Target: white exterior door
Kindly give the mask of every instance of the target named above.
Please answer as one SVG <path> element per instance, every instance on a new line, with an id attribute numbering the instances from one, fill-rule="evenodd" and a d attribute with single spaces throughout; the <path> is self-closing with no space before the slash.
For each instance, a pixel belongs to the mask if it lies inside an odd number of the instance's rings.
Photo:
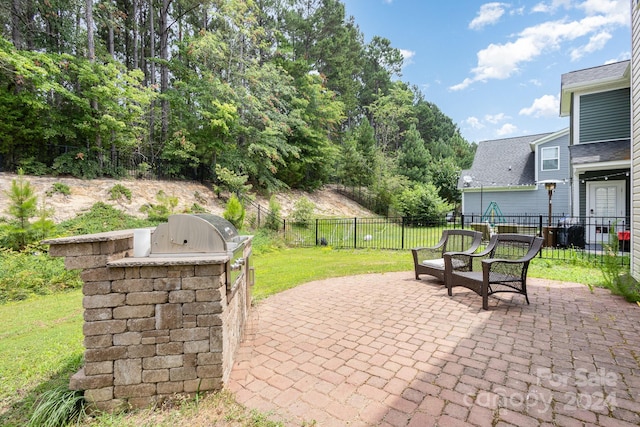
<path id="1" fill-rule="evenodd" d="M 605 244 L 609 242 L 609 237 L 610 227 L 614 226 L 614 222 L 619 218 L 625 218 L 625 181 L 598 181 L 598 182 L 587 182 L 587 214 L 589 217 L 589 224 L 587 232 L 587 243 L 601 243 Z M 616 232 L 625 228 L 624 219 L 619 219 L 612 231 Z"/>

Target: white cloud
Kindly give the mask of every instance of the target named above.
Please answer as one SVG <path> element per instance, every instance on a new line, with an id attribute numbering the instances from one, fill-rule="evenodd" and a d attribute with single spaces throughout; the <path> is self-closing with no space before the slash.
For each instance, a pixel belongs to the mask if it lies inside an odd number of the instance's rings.
<path id="1" fill-rule="evenodd" d="M 622 52 L 617 58 L 613 58 L 609 60 L 605 61 L 605 65 L 613 63 L 631 59 L 631 52 L 627 51 L 628 52 Z"/>
<path id="2" fill-rule="evenodd" d="M 498 136 L 504 136 L 512 134 L 516 132 L 517 131 L 517 127 L 515 125 L 511 124 L 504 124 L 501 128 L 496 131 L 496 132 Z"/>
<path id="3" fill-rule="evenodd" d="M 505 8 L 509 6 L 506 3 L 493 2 L 482 5 L 476 16 L 469 24 L 469 28 L 474 30 L 481 29 L 488 25 L 496 24 L 505 12 Z"/>
<path id="4" fill-rule="evenodd" d="M 475 129 L 481 129 L 485 127 L 485 125 L 476 117 L 470 116 L 472 117 L 467 118 L 464 122 L 472 128 Z"/>
<path id="5" fill-rule="evenodd" d="M 537 13 L 553 13 L 561 7 L 570 8 L 571 4 L 571 0 L 553 0 L 550 2 L 542 2 L 537 4 L 532 8 L 532 12 Z"/>
<path id="6" fill-rule="evenodd" d="M 413 59 L 416 53 L 417 52 L 409 50 L 403 49 L 399 49 L 403 57 L 403 67 L 409 65 L 413 63 Z"/>
<path id="7" fill-rule="evenodd" d="M 563 43 L 567 43 L 586 36 L 591 36 L 593 40 L 585 47 L 594 48 L 604 41 L 604 36 L 606 29 L 629 25 L 630 20 L 627 0 L 587 0 L 579 6 L 585 11 L 586 16 L 579 20 L 571 21 L 567 19 L 546 22 L 526 28 L 518 34 L 516 40 L 501 44 L 491 44 L 477 53 L 477 66 L 471 70 L 472 76 L 449 88 L 454 91 L 464 89 L 476 82 L 484 82 L 491 79 L 506 79 L 518 72 L 523 64 L 534 60 L 546 52 L 559 49 Z"/>
<path id="8" fill-rule="evenodd" d="M 589 43 L 585 45 L 572 50 L 570 54 L 572 61 L 575 61 L 583 57 L 584 55 L 603 49 L 608 41 L 612 38 L 611 34 L 605 31 L 595 35 L 590 38 Z"/>
<path id="9" fill-rule="evenodd" d="M 500 114 L 490 115 L 485 115 L 484 120 L 492 124 L 496 124 L 507 119 L 509 119 L 510 118 L 503 113 L 498 113 Z"/>
<path id="10" fill-rule="evenodd" d="M 521 115 L 532 116 L 537 118 L 542 117 L 557 117 L 559 113 L 559 102 L 560 104 L 559 96 L 549 95 L 545 95 L 541 97 L 536 99 L 535 99 L 530 107 L 524 108 L 520 110 L 519 114 Z"/>

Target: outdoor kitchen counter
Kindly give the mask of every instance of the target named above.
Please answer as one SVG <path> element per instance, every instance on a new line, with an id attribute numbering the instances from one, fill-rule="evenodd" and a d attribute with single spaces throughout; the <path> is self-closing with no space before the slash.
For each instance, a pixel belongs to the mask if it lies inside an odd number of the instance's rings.
<path id="1" fill-rule="evenodd" d="M 149 266 L 157 266 L 194 265 L 202 265 L 223 264 L 227 262 L 232 258 L 228 255 L 222 254 L 213 255 L 209 254 L 200 256 L 198 255 L 188 254 L 190 255 L 171 255 L 163 256 L 135 257 L 127 257 L 106 263 L 108 267 L 126 267 Z"/>

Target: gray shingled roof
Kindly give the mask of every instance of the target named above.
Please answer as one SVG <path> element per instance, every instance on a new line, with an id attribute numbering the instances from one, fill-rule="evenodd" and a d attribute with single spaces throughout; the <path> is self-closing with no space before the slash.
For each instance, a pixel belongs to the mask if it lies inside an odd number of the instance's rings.
<path id="1" fill-rule="evenodd" d="M 563 74 L 561 78 L 561 87 L 564 88 L 567 86 L 582 85 L 605 80 L 609 80 L 622 79 L 625 75 L 626 71 L 631 61 L 627 60 L 610 64 L 584 69 Z"/>
<path id="2" fill-rule="evenodd" d="M 526 185 L 535 185 L 535 156 L 530 144 L 553 133 L 540 134 L 495 140 L 482 141 L 478 145 L 471 169 L 462 171 L 458 184 L 458 189 L 486 187 L 502 187 Z M 464 176 L 471 176 L 471 182 L 465 185 Z"/>
<path id="3" fill-rule="evenodd" d="M 579 144 L 570 146 L 571 163 L 575 165 L 580 164 L 625 160 L 630 160 L 631 156 L 631 146 L 630 139 L 623 139 L 621 140 Z"/>

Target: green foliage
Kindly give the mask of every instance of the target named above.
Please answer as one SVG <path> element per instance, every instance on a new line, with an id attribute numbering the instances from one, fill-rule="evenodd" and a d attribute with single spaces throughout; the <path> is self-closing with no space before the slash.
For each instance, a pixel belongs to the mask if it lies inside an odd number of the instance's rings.
<path id="1" fill-rule="evenodd" d="M 315 204 L 306 197 L 304 196 L 295 201 L 293 210 L 291 214 L 291 218 L 294 224 L 300 226 L 304 227 L 308 227 L 311 223 L 313 214 L 315 209 Z"/>
<path id="2" fill-rule="evenodd" d="M 28 427 L 64 427 L 71 423 L 79 422 L 85 416 L 83 391 L 70 390 L 64 386 L 45 391 L 40 398 L 38 403 L 29 421 Z"/>
<path id="3" fill-rule="evenodd" d="M 197 203 L 193 203 L 193 205 L 189 209 L 189 213 L 208 213 L 208 210 L 204 207 Z"/>
<path id="4" fill-rule="evenodd" d="M 125 186 L 121 184 L 115 184 L 109 191 L 109 196 L 110 194 L 109 200 L 120 201 L 118 200 L 124 199 L 130 203 L 132 199 L 132 191 Z"/>
<path id="5" fill-rule="evenodd" d="M 447 212 L 451 210 L 451 206 L 439 197 L 437 190 L 432 184 L 417 184 L 410 188 L 403 190 L 397 201 L 397 209 L 403 216 L 410 217 L 414 224 L 426 224 L 439 221 Z"/>
<path id="6" fill-rule="evenodd" d="M 168 196 L 163 190 L 159 190 L 156 196 L 158 202 L 157 204 L 147 203 L 140 208 L 140 211 L 147 214 L 148 220 L 154 222 L 160 222 L 167 221 L 168 217 L 174 213 L 174 211 L 178 204 L 178 198 L 174 196 Z"/>
<path id="7" fill-rule="evenodd" d="M 87 159 L 85 152 L 79 152 L 75 153 L 69 152 L 59 156 L 55 159 L 51 168 L 54 175 L 69 175 L 77 178 L 88 179 L 93 179 L 98 177 L 100 173 L 100 167 L 96 160 Z"/>
<path id="8" fill-rule="evenodd" d="M 40 250 L 36 247 L 30 247 L 20 252 L 0 248 L 0 303 L 11 301 L 23 300 L 36 295 L 46 295 L 57 292 L 80 288 L 82 283 L 77 271 L 69 271 L 65 269 L 63 259 L 50 257 L 47 252 Z"/>
<path id="9" fill-rule="evenodd" d="M 240 196 L 249 191 L 252 187 L 249 183 L 247 185 L 248 175 L 240 175 L 229 169 L 218 164 L 216 164 L 215 169 L 216 176 L 218 180 L 218 190 L 225 190 Z"/>
<path id="10" fill-rule="evenodd" d="M 281 210 L 281 206 L 275 197 L 276 196 L 272 196 L 269 201 L 269 213 L 266 218 L 265 223 L 265 227 L 270 230 L 277 231 L 281 229 L 282 221 L 280 215 Z"/>
<path id="11" fill-rule="evenodd" d="M 23 170 L 26 175 L 40 176 L 47 175 L 50 171 L 47 165 L 35 159 L 35 155 L 27 158 L 23 159 L 18 162 L 18 169 Z"/>
<path id="12" fill-rule="evenodd" d="M 636 302 L 640 301 L 640 285 L 631 275 L 627 266 L 622 263 L 619 253 L 619 242 L 618 237 L 615 231 L 617 228 L 614 223 L 610 228 L 608 244 L 603 245 L 605 252 L 600 267 L 604 282 L 604 287 L 610 290 L 613 294 L 623 296 L 628 302 Z"/>
<path id="13" fill-rule="evenodd" d="M 432 182 L 438 189 L 438 193 L 441 198 L 454 205 L 461 202 L 461 193 L 457 186 L 458 179 L 461 169 L 457 166 L 452 158 L 445 158 L 433 163 L 431 167 Z"/>
<path id="14" fill-rule="evenodd" d="M 398 172 L 414 182 L 421 183 L 426 183 L 430 181 L 431 177 L 430 169 L 433 161 L 429 152 L 426 148 L 423 140 L 413 124 L 405 135 L 404 143 L 398 154 L 398 160 L 397 164 Z"/>
<path id="15" fill-rule="evenodd" d="M 51 196 L 57 193 L 57 194 L 61 194 L 65 196 L 69 196 L 71 193 L 70 187 L 66 184 L 58 182 L 57 182 L 52 185 L 51 189 L 46 192 L 46 196 Z"/>
<path id="16" fill-rule="evenodd" d="M 223 217 L 233 224 L 237 229 L 241 229 L 243 225 L 244 221 L 245 213 L 245 208 L 235 194 L 232 194 L 226 205 L 226 207 L 223 213 Z"/>
<path id="17" fill-rule="evenodd" d="M 98 202 L 91 207 L 89 211 L 69 220 L 59 223 L 58 228 L 62 234 L 71 235 L 77 235 L 90 234 L 118 230 L 148 227 L 158 223 L 136 218 L 121 211 L 103 202 Z"/>
<path id="18" fill-rule="evenodd" d="M 22 250 L 29 244 L 38 239 L 46 236 L 45 232 L 50 231 L 51 228 L 47 218 L 48 213 L 44 207 L 38 212 L 37 198 L 29 181 L 25 179 L 22 171 L 20 169 L 18 178 L 13 180 L 11 186 L 10 190 L 5 192 L 10 201 L 7 211 L 12 217 L 9 222 L 0 225 L 0 246 L 17 250 Z M 39 215 L 36 227 L 30 221 L 35 215 Z"/>

